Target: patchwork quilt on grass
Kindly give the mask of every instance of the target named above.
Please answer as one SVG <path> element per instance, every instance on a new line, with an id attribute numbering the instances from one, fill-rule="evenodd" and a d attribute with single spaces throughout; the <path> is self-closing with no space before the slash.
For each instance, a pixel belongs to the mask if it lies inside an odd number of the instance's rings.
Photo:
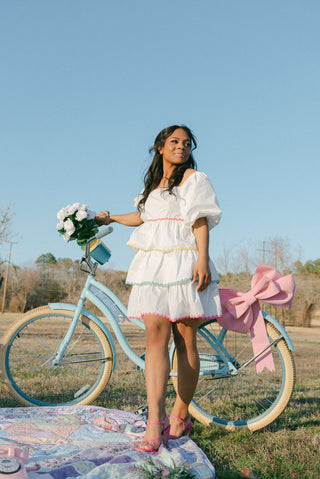
<path id="1" fill-rule="evenodd" d="M 161 476 L 170 477 L 167 467 L 174 464 L 180 467 L 187 464 L 196 479 L 215 478 L 214 468 L 205 455 L 190 438 L 184 437 L 178 440 L 170 441 L 168 449 L 162 445 L 157 454 L 150 454 L 134 450 L 135 446 L 143 437 L 145 426 L 144 418 L 128 412 L 93 406 L 60 406 L 58 407 L 12 408 L 0 408 L 0 444 L 13 444 L 27 446 L 29 451 L 28 468 L 38 464 L 38 470 L 27 473 L 30 479 L 63 479 L 72 478 L 105 479 L 124 479 L 141 477 L 140 467 L 146 465 L 145 461 L 152 456 L 153 462 L 163 469 Z"/>

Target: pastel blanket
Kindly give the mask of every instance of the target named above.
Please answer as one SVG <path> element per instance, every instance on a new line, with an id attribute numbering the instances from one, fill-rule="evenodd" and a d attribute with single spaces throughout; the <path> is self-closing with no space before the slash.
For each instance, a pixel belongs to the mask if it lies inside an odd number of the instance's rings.
<path id="1" fill-rule="evenodd" d="M 150 455 L 146 453 L 135 450 L 135 445 L 143 437 L 145 426 L 144 418 L 133 413 L 93 406 L 58 406 L 60 407 L 10 408 L 0 409 L 0 444 L 13 444 L 27 446 L 29 451 L 29 458 L 28 467 L 32 468 L 37 464 L 38 470 L 27 473 L 30 479 L 57 479 L 78 478 L 98 479 L 137 478 L 141 477 L 139 469 Z M 165 476 L 165 468 L 174 464 L 181 466 L 187 464 L 197 479 L 215 478 L 215 469 L 205 455 L 190 438 L 185 437 L 178 440 L 170 441 L 168 449 L 162 446 L 157 454 L 152 454 L 153 461 L 163 468 Z"/>

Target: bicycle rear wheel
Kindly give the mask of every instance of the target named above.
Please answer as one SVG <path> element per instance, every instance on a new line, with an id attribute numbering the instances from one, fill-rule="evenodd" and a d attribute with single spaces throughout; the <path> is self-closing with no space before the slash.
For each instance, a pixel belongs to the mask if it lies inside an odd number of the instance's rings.
<path id="1" fill-rule="evenodd" d="M 12 325 L 11 329 L 3 336 L 2 343 L 0 365 L 4 381 L 9 391 L 17 401 L 26 406 L 62 405 L 90 404 L 100 394 L 109 381 L 112 372 L 113 358 L 112 348 L 106 335 L 96 323 L 85 316 L 81 315 L 76 327 L 74 334 L 60 363 L 54 366 L 52 360 L 69 326 L 74 313 L 72 311 L 54 310 L 47 306 L 32 310 L 24 315 Z"/>
<path id="2" fill-rule="evenodd" d="M 265 369 L 262 373 L 257 374 L 254 360 L 236 375 L 230 375 L 225 371 L 226 363 L 214 348 L 210 336 L 214 338 L 223 337 L 222 345 L 227 351 L 229 361 L 236 365 L 237 369 L 252 356 L 252 350 L 250 334 L 246 335 L 224 330 L 216 321 L 212 321 L 198 328 L 197 341 L 201 364 L 199 380 L 193 399 L 189 407 L 189 412 L 198 420 L 208 426 L 216 426 L 226 430 L 247 429 L 254 431 L 265 427 L 276 419 L 283 412 L 291 397 L 295 382 L 295 367 L 292 353 L 289 349 L 283 337 L 271 347 L 276 370 L 272 372 Z M 268 335 L 271 341 L 279 337 L 281 333 L 274 325 L 265 318 Z M 177 369 L 176 351 L 173 358 L 173 372 Z M 177 377 L 172 377 L 174 386 L 177 391 Z"/>

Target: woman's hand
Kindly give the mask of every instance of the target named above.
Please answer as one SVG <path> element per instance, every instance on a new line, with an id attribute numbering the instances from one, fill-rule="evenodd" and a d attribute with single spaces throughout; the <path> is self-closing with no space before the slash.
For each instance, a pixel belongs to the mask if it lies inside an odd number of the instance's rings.
<path id="1" fill-rule="evenodd" d="M 95 218 L 99 226 L 105 225 L 109 225 L 112 221 L 110 217 L 110 213 L 109 212 L 105 210 L 106 211 L 101 212 L 98 214 L 97 214 Z"/>
<path id="2" fill-rule="evenodd" d="M 196 220 L 193 226 L 193 231 L 195 238 L 199 254 L 198 259 L 194 267 L 193 274 L 193 282 L 198 280 L 199 282 L 197 289 L 199 292 L 203 291 L 208 287 L 211 282 L 211 274 L 209 266 L 209 252 L 208 254 L 209 238 L 207 220 L 205 217 L 203 217 Z"/>
<path id="3" fill-rule="evenodd" d="M 128 226 L 140 226 L 143 222 L 138 212 L 134 212 L 126 214 L 118 215 L 112 215 L 111 217 L 109 211 L 104 211 L 97 214 L 95 218 L 99 226 L 105 225 L 109 225 L 111 223 L 117 223 Z"/>
<path id="4" fill-rule="evenodd" d="M 208 287 L 211 282 L 211 273 L 209 268 L 208 259 L 209 258 L 199 258 L 194 267 L 193 273 L 193 277 L 192 281 L 194 282 L 198 280 L 199 283 L 197 289 L 199 292 L 203 291 Z"/>

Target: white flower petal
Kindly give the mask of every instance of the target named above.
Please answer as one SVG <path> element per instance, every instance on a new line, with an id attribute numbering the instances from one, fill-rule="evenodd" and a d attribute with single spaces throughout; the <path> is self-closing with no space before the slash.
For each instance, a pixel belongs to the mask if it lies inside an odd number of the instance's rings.
<path id="1" fill-rule="evenodd" d="M 61 221 L 57 224 L 56 228 L 58 231 L 62 229 L 64 227 L 64 223 L 65 222 Z"/>
<path id="2" fill-rule="evenodd" d="M 79 210 L 76 215 L 76 220 L 79 221 L 80 221 L 87 218 L 87 212 L 84 210 L 79 209 Z"/>
<path id="3" fill-rule="evenodd" d="M 72 221 L 68 218 L 64 223 L 64 228 L 66 231 L 70 236 L 76 231 L 76 229 Z"/>
<path id="4" fill-rule="evenodd" d="M 57 217 L 60 221 L 64 220 L 66 215 L 65 214 L 65 208 L 63 208 L 57 213 Z"/>
<path id="5" fill-rule="evenodd" d="M 75 203 L 72 205 L 70 205 L 66 208 L 68 208 L 67 213 L 68 217 L 70 215 L 73 215 L 78 209 L 80 205 L 80 203 Z"/>

